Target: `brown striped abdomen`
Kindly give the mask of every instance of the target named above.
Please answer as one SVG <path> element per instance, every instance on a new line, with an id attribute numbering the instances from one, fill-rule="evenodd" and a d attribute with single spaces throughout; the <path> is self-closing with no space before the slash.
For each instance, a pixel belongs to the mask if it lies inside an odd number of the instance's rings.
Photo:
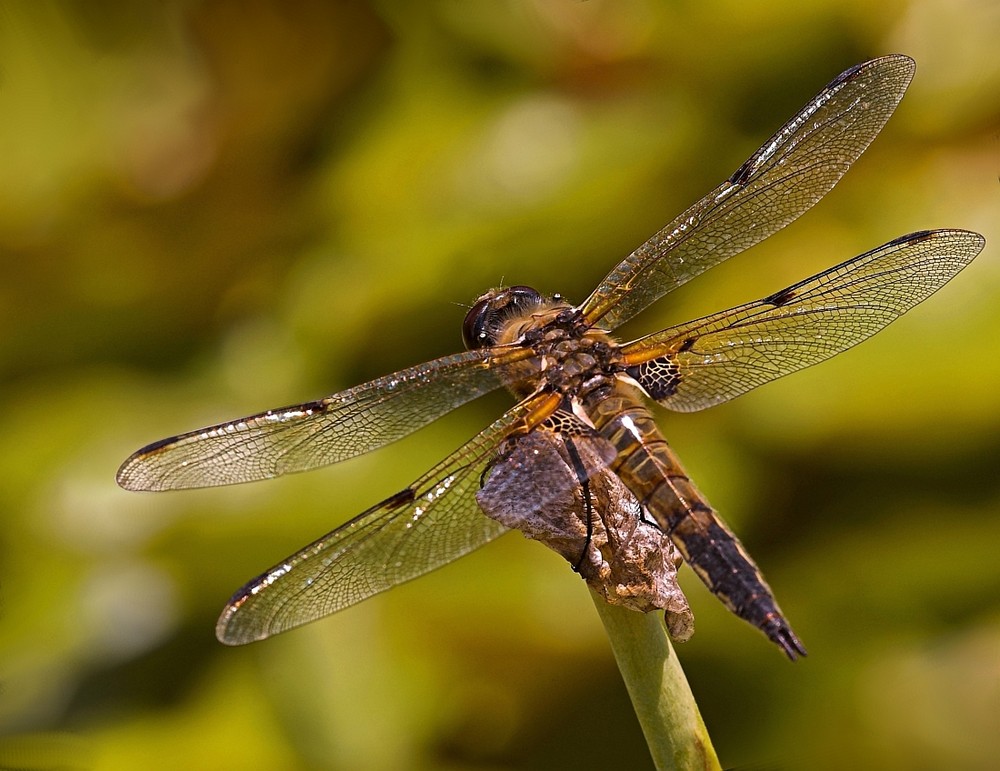
<path id="1" fill-rule="evenodd" d="M 686 475 L 677 457 L 662 437 L 649 411 L 622 386 L 603 399 L 594 399 L 585 404 L 589 416 L 600 433 L 615 445 L 618 455 L 612 468 L 658 525 L 677 546 L 685 560 L 708 587 L 731 611 L 760 629 L 793 659 L 806 652 L 785 619 L 760 571 L 741 544 Z"/>

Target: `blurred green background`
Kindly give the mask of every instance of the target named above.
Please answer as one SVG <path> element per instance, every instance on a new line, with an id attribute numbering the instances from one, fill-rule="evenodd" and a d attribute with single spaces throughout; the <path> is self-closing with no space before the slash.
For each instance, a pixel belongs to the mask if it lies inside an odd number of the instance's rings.
<path id="1" fill-rule="evenodd" d="M 840 186 L 797 224 L 679 291 L 625 330 L 628 337 L 765 294 L 906 232 L 945 225 L 980 230 L 992 243 L 949 287 L 878 338 L 840 358 L 700 415 L 661 415 L 661 425 L 701 487 L 755 555 L 811 656 L 795 666 L 685 574 L 698 631 L 678 652 L 726 767 L 934 769 L 1000 768 L 1000 348 L 1000 232 L 1000 4 L 992 1 L 676 3 L 631 0 L 576 2 L 65 2 L 6 3 L 0 10 L 0 329 L 0 766 L 133 768 L 525 769 L 648 768 L 650 760 L 584 585 L 559 557 L 513 533 L 436 573 L 324 621 L 242 650 L 216 643 L 213 622 L 232 591 L 250 577 L 402 486 L 500 412 L 508 398 L 486 398 L 398 445 L 325 471 L 244 487 L 159 495 L 123 493 L 112 481 L 117 464 L 140 445 L 180 431 L 325 394 L 459 348 L 463 306 L 490 285 L 524 283 L 579 301 L 616 261 L 722 179 L 836 73 L 869 57 L 898 50 L 918 60 L 917 78 L 893 120 Z"/>

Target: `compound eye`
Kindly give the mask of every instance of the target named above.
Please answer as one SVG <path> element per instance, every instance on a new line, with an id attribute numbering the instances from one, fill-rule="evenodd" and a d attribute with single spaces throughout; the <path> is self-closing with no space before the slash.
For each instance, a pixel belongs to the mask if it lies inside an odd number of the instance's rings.
<path id="1" fill-rule="evenodd" d="M 531 313 L 544 304 L 544 298 L 535 290 L 526 286 L 515 286 L 488 293 L 475 303 L 466 315 L 463 325 L 463 338 L 467 349 L 472 350 L 494 345 L 505 324 L 509 319 Z"/>
<path id="2" fill-rule="evenodd" d="M 508 298 L 506 304 L 514 306 L 518 312 L 526 312 L 544 304 L 544 298 L 534 289 L 528 286 L 518 285 L 509 288 L 506 292 Z"/>
<path id="3" fill-rule="evenodd" d="M 465 346 L 469 351 L 485 347 L 490 344 L 488 329 L 488 322 L 492 311 L 490 307 L 492 298 L 484 298 L 475 303 L 466 315 L 463 324 L 463 338 Z"/>

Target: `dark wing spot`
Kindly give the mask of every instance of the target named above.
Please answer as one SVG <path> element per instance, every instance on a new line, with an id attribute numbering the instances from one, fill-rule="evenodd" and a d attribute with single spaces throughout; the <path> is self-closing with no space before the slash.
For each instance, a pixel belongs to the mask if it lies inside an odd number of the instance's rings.
<path id="1" fill-rule="evenodd" d="M 175 443 L 179 440 L 183 438 L 183 435 L 177 435 L 153 442 L 136 452 L 133 456 L 137 458 L 153 455 L 162 449 Z"/>
<path id="2" fill-rule="evenodd" d="M 625 372 L 638 383 L 653 400 L 660 401 L 673 395 L 678 389 L 681 379 L 675 363 L 668 357 L 663 357 L 626 368 Z"/>
<path id="3" fill-rule="evenodd" d="M 409 504 L 415 500 L 415 493 L 413 488 L 407 488 L 392 496 L 385 501 L 384 507 L 389 510 L 402 507 Z"/>
<path id="4" fill-rule="evenodd" d="M 899 245 L 916 242 L 928 240 L 934 237 L 934 231 L 922 230 L 901 236 L 888 242 L 887 246 Z"/>
<path id="5" fill-rule="evenodd" d="M 870 63 L 863 62 L 849 68 L 836 77 L 828 84 L 824 90 L 829 90 L 841 85 L 854 79 L 859 73 L 863 69 Z"/>
<path id="6" fill-rule="evenodd" d="M 793 287 L 789 287 L 778 292 L 768 297 L 763 299 L 763 302 L 779 307 L 787 304 L 797 296 L 796 289 Z"/>
<path id="7" fill-rule="evenodd" d="M 730 184 L 737 186 L 743 186 L 751 174 L 758 160 L 758 153 L 753 153 L 755 154 L 745 161 L 731 176 L 728 180 Z"/>

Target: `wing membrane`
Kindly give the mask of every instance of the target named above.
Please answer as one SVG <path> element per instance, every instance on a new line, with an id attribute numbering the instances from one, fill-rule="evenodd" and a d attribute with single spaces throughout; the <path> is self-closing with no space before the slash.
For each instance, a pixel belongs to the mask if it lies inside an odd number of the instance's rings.
<path id="1" fill-rule="evenodd" d="M 748 159 L 731 177 L 653 236 L 610 272 L 582 306 L 586 320 L 610 331 L 665 294 L 726 259 L 754 245 L 796 219 L 829 192 L 880 131 L 903 96 L 916 66 L 907 56 L 893 55 L 861 63 L 838 76 Z"/>
<path id="2" fill-rule="evenodd" d="M 695 411 L 718 404 L 784 375 L 825 360 L 871 336 L 947 283 L 981 251 L 986 241 L 979 234 L 961 230 L 920 231 L 895 240 L 761 300 L 756 301 L 658 332 L 622 347 L 630 373 L 651 396 L 665 406 L 678 411 Z"/>
<path id="3" fill-rule="evenodd" d="M 233 597 L 217 623 L 217 637 L 223 643 L 237 645 L 255 641 L 331 614 L 443 565 L 479 547 L 506 531 L 506 527 L 482 514 L 475 500 L 481 477 L 493 458 L 498 444 L 521 426 L 538 407 L 539 398 L 523 401 L 403 491 L 377 505 L 293 555 L 246 585 Z"/>
<path id="4" fill-rule="evenodd" d="M 485 349 L 448 356 L 385 376 L 320 400 L 269 411 L 162 440 L 139 450 L 124 462 L 117 473 L 117 483 L 128 490 L 160 490 L 204 487 L 243 483 L 311 469 L 359 455 L 398 440 L 461 405 L 501 386 L 511 366 L 532 353 L 526 349 Z"/>

